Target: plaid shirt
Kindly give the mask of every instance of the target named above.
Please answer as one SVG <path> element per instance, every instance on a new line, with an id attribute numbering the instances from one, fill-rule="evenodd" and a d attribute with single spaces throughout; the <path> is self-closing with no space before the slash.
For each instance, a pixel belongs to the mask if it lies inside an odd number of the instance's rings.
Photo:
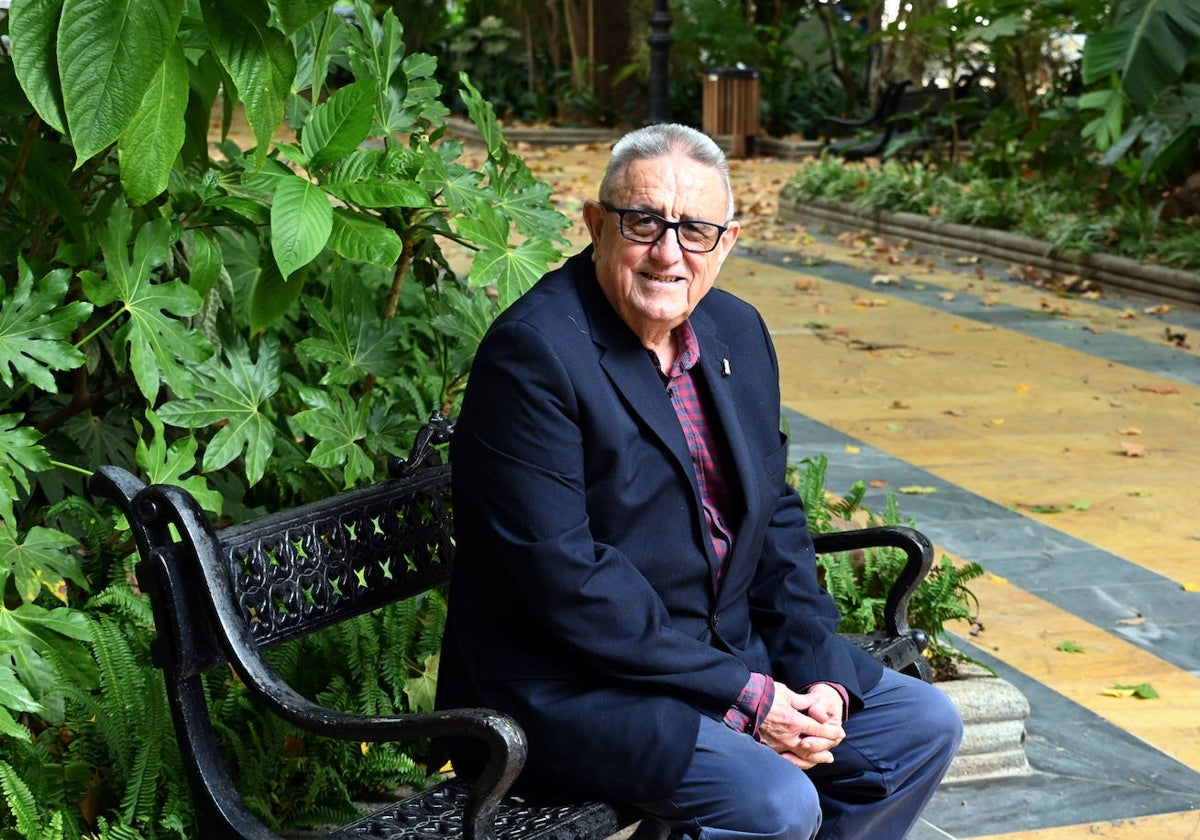
<path id="1" fill-rule="evenodd" d="M 675 330 L 681 353 L 667 374 L 661 374 L 661 364 L 652 350 L 650 354 L 661 375 L 684 434 L 701 494 L 701 500 L 710 539 L 717 557 L 716 588 L 720 587 L 732 541 L 732 534 L 727 518 L 732 506 L 731 493 L 724 476 L 730 474 L 727 449 L 722 446 L 710 421 L 711 411 L 700 395 L 691 372 L 700 358 L 698 341 L 689 321 L 685 321 Z M 754 672 L 734 704 L 725 714 L 724 722 L 735 730 L 756 736 L 774 701 L 774 680 L 769 675 Z M 843 698 L 843 719 L 849 707 L 848 694 L 842 686 L 828 682 Z"/>

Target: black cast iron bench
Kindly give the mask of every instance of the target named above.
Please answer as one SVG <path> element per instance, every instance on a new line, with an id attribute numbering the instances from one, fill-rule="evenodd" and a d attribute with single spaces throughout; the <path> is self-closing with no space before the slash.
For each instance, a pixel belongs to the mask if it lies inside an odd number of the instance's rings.
<path id="1" fill-rule="evenodd" d="M 847 160 L 858 161 L 870 158 L 908 157 L 951 139 L 957 126 L 957 140 L 963 140 L 981 121 L 990 99 L 988 92 L 980 84 L 980 73 L 960 77 L 953 89 L 931 86 L 913 89 L 909 81 L 892 82 L 880 92 L 875 109 L 867 116 L 855 119 L 827 116 L 822 119 L 819 128 L 823 137 L 821 152 L 835 154 Z"/>
<path id="2" fill-rule="evenodd" d="M 215 531 L 194 498 L 176 485 L 145 485 L 123 468 L 100 467 L 92 489 L 116 502 L 127 517 L 139 551 L 138 584 L 151 599 L 156 627 L 155 658 L 165 677 L 176 733 L 189 779 L 201 838 L 280 840 L 248 809 L 223 761 L 201 678 L 207 670 L 231 666 L 250 691 L 276 714 L 313 734 L 363 742 L 410 741 L 453 735 L 479 736 L 490 745 L 491 761 L 477 780 L 447 780 L 323 836 L 330 838 L 412 838 L 426 840 L 600 840 L 638 821 L 635 811 L 605 803 L 536 803 L 507 793 L 526 761 L 525 735 L 512 719 L 487 709 L 465 709 L 382 718 L 358 717 L 316 705 L 285 684 L 264 658 L 263 651 L 327 626 L 448 583 L 453 554 L 448 465 L 442 463 L 437 445 L 448 441 L 453 425 L 436 413 L 419 434 L 410 457 L 389 463 L 390 478 L 378 484 Z M 932 679 L 924 656 L 924 634 L 907 627 L 907 601 L 932 564 L 932 546 L 920 533 L 903 527 L 882 527 L 817 536 L 818 551 L 837 552 L 882 546 L 902 547 L 908 562 L 887 600 L 887 630 L 854 639 L 889 667 Z"/>

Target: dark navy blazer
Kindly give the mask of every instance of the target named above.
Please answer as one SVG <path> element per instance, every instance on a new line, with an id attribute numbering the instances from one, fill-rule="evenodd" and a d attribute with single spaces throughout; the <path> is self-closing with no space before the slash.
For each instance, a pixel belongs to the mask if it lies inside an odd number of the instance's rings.
<path id="1" fill-rule="evenodd" d="M 715 590 L 715 557 L 705 527 L 697 483 L 679 422 L 650 355 L 602 296 L 588 249 L 548 275 L 496 320 L 478 351 L 451 446 L 457 551 L 439 679 L 439 706 L 490 706 L 512 715 L 525 728 L 531 749 L 521 784 L 534 791 L 635 802 L 661 798 L 671 791 L 690 762 L 701 713 L 720 720 L 754 671 L 769 673 L 797 690 L 819 679 L 842 683 L 854 702 L 881 677 L 881 665 L 835 634 L 839 615 L 820 586 L 802 504 L 785 481 L 787 442 L 781 433 L 777 359 L 764 323 L 752 306 L 714 287 L 690 316 L 700 346 L 699 387 L 706 388 L 737 473 L 730 485 L 738 506 L 733 545 L 720 591 Z M 454 744 L 456 769 L 470 774 L 480 759 L 466 744 Z"/>

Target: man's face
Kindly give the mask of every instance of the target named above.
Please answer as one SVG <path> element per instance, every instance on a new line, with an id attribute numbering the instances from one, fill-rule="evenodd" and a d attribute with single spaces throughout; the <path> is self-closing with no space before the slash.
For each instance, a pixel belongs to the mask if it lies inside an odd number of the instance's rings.
<path id="1" fill-rule="evenodd" d="M 707 253 L 688 252 L 679 246 L 678 231 L 668 230 L 656 243 L 637 243 L 622 237 L 619 216 L 595 202 L 586 203 L 583 216 L 591 234 L 598 281 L 607 298 L 627 324 L 647 346 L 664 339 L 669 332 L 685 320 L 714 283 L 721 266 L 737 238 L 738 224 L 731 223 L 714 250 Z M 720 172 L 679 154 L 633 162 L 609 198 L 612 206 L 649 211 L 672 221 L 687 220 L 725 224 L 728 204 Z"/>

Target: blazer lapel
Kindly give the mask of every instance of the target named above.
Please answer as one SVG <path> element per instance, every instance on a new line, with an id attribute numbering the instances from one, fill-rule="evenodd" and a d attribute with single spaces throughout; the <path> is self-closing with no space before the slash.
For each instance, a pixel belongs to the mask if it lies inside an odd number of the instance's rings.
<path id="1" fill-rule="evenodd" d="M 607 301 L 594 278 L 594 271 L 578 278 L 579 292 L 585 303 L 583 311 L 587 313 L 593 341 L 600 350 L 600 365 L 622 398 L 628 403 L 633 416 L 640 418 L 658 439 L 673 455 L 688 476 L 692 476 L 692 484 L 698 498 L 699 491 L 692 473 L 690 457 L 682 431 L 661 379 L 648 359 L 648 352 Z"/>

